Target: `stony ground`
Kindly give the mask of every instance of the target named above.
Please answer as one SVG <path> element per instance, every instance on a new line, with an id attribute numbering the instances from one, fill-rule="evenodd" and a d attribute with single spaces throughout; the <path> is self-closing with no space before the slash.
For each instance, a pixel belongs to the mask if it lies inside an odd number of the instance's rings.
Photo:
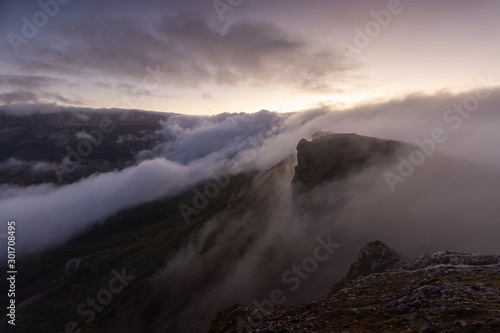
<path id="1" fill-rule="evenodd" d="M 300 307 L 277 307 L 260 310 L 244 304 L 238 304 L 219 314 L 212 324 L 210 332 L 496 332 L 500 332 L 500 257 L 450 252 L 429 253 L 410 263 L 403 263 L 395 258 L 395 253 L 380 242 L 372 242 L 360 251 L 358 261 L 353 264 L 345 278 L 333 286 L 329 296 Z"/>

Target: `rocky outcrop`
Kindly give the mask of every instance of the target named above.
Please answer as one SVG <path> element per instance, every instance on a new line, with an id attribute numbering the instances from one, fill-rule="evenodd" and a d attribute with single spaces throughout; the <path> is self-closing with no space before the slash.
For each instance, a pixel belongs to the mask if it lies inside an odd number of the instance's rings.
<path id="1" fill-rule="evenodd" d="M 360 251 L 357 261 L 352 264 L 343 280 L 335 284 L 332 288 L 332 293 L 338 290 L 346 284 L 346 282 L 353 280 L 361 276 L 366 276 L 371 274 L 385 271 L 401 267 L 403 264 L 398 254 L 381 241 L 375 241 L 367 244 Z"/>
<path id="2" fill-rule="evenodd" d="M 313 141 L 302 139 L 297 146 L 297 164 L 292 182 L 292 199 L 294 206 L 294 230 L 299 230 L 299 234 L 306 231 L 310 223 L 314 223 L 319 217 L 324 216 L 324 210 L 334 210 L 346 201 L 346 186 L 345 181 L 349 176 L 357 173 L 374 164 L 385 162 L 394 155 L 396 150 L 403 146 L 402 143 L 354 134 L 330 134 L 323 132 L 317 132 L 312 135 Z M 328 196 L 323 195 L 327 185 Z"/>
<path id="3" fill-rule="evenodd" d="M 262 310 L 243 304 L 238 304 L 219 314 L 212 324 L 210 332 L 389 332 L 500 332 L 500 256 L 447 252 L 428 253 L 409 263 L 403 263 L 394 251 L 381 242 L 372 242 L 362 249 L 357 260 L 350 268 L 346 276 L 333 292 L 326 297 L 300 307 L 275 307 Z"/>
<path id="4" fill-rule="evenodd" d="M 346 277 L 350 280 L 354 279 L 360 276 L 365 276 L 370 274 L 388 270 L 400 266 L 401 260 L 398 254 L 392 249 L 380 241 L 376 241 L 367 244 L 359 253 L 358 260 L 351 265 Z"/>
<path id="5" fill-rule="evenodd" d="M 478 266 L 493 265 L 499 263 L 499 256 L 491 255 L 486 255 L 465 253 L 453 252 L 446 251 L 446 252 L 427 253 L 423 255 L 416 260 L 410 265 L 409 264 L 408 269 L 420 269 L 440 265 L 455 265 Z"/>
<path id="6" fill-rule="evenodd" d="M 314 188 L 318 185 L 345 178 L 349 174 L 357 172 L 372 163 L 390 156 L 400 144 L 395 141 L 381 139 L 353 134 L 334 134 L 326 135 L 313 135 L 316 139 L 309 141 L 303 139 L 298 143 L 297 150 L 297 157 L 298 163 L 295 169 L 295 175 L 291 183 L 298 190 Z"/>

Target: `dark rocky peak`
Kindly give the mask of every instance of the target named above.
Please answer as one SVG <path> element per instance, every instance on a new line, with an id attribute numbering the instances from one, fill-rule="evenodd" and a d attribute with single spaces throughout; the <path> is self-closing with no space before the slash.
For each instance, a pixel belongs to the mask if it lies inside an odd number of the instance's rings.
<path id="1" fill-rule="evenodd" d="M 295 174 L 292 183 L 296 186 L 309 188 L 317 185 L 344 178 L 350 174 L 361 170 L 369 164 L 383 159 L 393 154 L 396 149 L 400 144 L 394 141 L 381 139 L 353 134 L 336 134 L 314 133 L 312 142 L 303 139 L 298 143 L 297 150 L 297 157 L 298 163 L 295 169 Z"/>
<path id="2" fill-rule="evenodd" d="M 350 267 L 346 277 L 348 280 L 354 279 L 360 276 L 365 276 L 374 273 L 385 271 L 391 269 L 400 267 L 402 262 L 399 255 L 394 250 L 390 248 L 384 243 L 380 241 L 375 241 L 366 244 L 359 252 L 358 259 Z"/>
<path id="3" fill-rule="evenodd" d="M 390 248 L 384 243 L 380 241 L 375 241 L 366 244 L 360 251 L 357 259 L 350 267 L 345 277 L 339 282 L 334 284 L 331 289 L 331 293 L 333 293 L 344 287 L 347 282 L 354 280 L 361 276 L 366 276 L 375 273 L 383 272 L 388 270 L 402 267 L 403 263 L 399 255 L 394 250 Z"/>
<path id="4" fill-rule="evenodd" d="M 311 136 L 311 137 L 313 141 L 321 137 L 334 134 L 335 133 L 323 131 L 318 131 L 314 132 Z"/>
<path id="5" fill-rule="evenodd" d="M 299 234 L 306 231 L 319 218 L 326 215 L 325 211 L 334 211 L 346 201 L 347 185 L 346 179 L 351 175 L 355 174 L 372 165 L 388 162 L 396 156 L 395 152 L 404 146 L 402 143 L 354 134 L 331 134 L 324 132 L 317 132 L 312 135 L 313 141 L 302 139 L 297 145 L 297 164 L 292 181 L 292 198 L 294 206 L 294 230 L 299 230 Z M 326 186 L 329 195 L 324 195 Z"/>

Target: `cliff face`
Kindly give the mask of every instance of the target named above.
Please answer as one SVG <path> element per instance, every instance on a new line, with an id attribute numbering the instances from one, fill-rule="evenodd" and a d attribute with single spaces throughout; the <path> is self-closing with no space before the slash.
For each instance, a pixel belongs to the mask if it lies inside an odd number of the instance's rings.
<path id="1" fill-rule="evenodd" d="M 400 144 L 394 141 L 386 140 L 354 134 L 332 134 L 328 135 L 323 135 L 311 141 L 303 139 L 298 143 L 297 150 L 297 154 L 298 163 L 295 169 L 295 175 L 292 182 L 292 186 L 298 191 L 307 189 L 311 189 L 319 185 L 345 178 L 348 175 L 359 171 L 370 164 L 384 159 L 391 155 Z"/>
<path id="2" fill-rule="evenodd" d="M 292 182 L 292 198 L 295 210 L 294 215 L 294 229 L 298 230 L 303 233 L 307 230 L 308 226 L 324 214 L 325 210 L 335 210 L 346 201 L 346 188 L 345 181 L 349 176 L 357 173 L 374 164 L 387 162 L 403 144 L 398 142 L 353 134 L 330 134 L 322 132 L 318 132 L 312 135 L 313 141 L 302 139 L 297 146 L 297 164 Z M 325 186 L 328 186 L 328 196 L 324 195 Z"/>
<path id="3" fill-rule="evenodd" d="M 393 250 L 380 241 L 376 241 L 367 244 L 365 247 L 360 250 L 357 261 L 350 266 L 348 272 L 344 278 L 333 286 L 330 293 L 334 293 L 344 286 L 348 282 L 356 279 L 359 277 L 368 275 L 374 273 L 383 272 L 395 268 L 401 267 L 402 263 L 399 255 Z"/>
<path id="4" fill-rule="evenodd" d="M 381 242 L 377 241 L 366 245 L 360 252 L 358 259 L 351 267 L 343 280 L 335 284 L 329 296 L 299 307 L 278 307 L 259 309 L 243 304 L 238 304 L 219 314 L 213 322 L 209 332 L 400 332 L 404 331 L 423 332 L 500 332 L 500 256 L 447 252 L 428 253 L 409 263 L 403 263 L 394 251 Z"/>
<path id="5" fill-rule="evenodd" d="M 360 250 L 358 258 L 349 268 L 344 277 L 332 285 L 328 295 L 309 304 L 296 307 L 285 306 L 257 307 L 245 304 L 237 304 L 220 313 L 212 323 L 210 332 L 401 332 L 500 332 L 500 256 L 452 252 L 429 252 L 410 262 L 405 262 L 395 251 L 379 241 L 369 243 Z M 297 147 L 297 164 L 292 182 L 292 196 L 294 212 L 294 226 L 302 236 L 331 226 L 339 243 L 343 244 L 344 254 L 356 251 L 352 243 L 360 237 L 357 232 L 345 231 L 335 223 L 356 224 L 365 234 L 382 235 L 383 239 L 399 244 L 398 249 L 408 254 L 408 247 L 431 235 L 439 246 L 434 248 L 445 249 L 451 244 L 462 244 L 462 240 L 450 241 L 459 227 L 458 220 L 466 222 L 478 220 L 449 213 L 446 199 L 427 190 L 441 191 L 453 197 L 453 205 L 457 203 L 452 188 L 467 188 L 473 193 L 480 193 L 462 185 L 475 175 L 465 171 L 470 165 L 438 155 L 419 170 L 396 195 L 383 193 L 390 192 L 384 183 L 382 192 L 371 177 L 382 175 L 383 171 L 398 164 L 399 156 L 408 156 L 417 147 L 405 143 L 361 136 L 354 134 L 319 134 L 311 141 L 301 140 Z M 469 205 L 469 199 L 461 202 L 469 208 L 461 211 L 465 216 L 480 210 L 478 205 Z M 465 239 L 477 241 L 483 236 L 469 228 Z M 367 214 L 358 214 L 357 210 L 366 210 Z M 429 204 L 430 197 L 439 205 Z M 377 229 L 390 229 L 386 234 Z M 418 249 L 418 255 L 425 252 Z"/>

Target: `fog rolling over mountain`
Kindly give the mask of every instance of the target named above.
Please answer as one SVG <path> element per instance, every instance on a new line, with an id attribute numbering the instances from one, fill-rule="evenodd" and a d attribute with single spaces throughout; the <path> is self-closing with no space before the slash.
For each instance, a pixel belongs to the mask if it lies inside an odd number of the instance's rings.
<path id="1" fill-rule="evenodd" d="M 219 283 L 202 293 L 190 307 L 183 322 L 196 322 L 203 313 L 213 313 L 213 305 L 228 306 L 242 301 L 258 308 L 260 304 L 268 305 L 273 290 L 284 291 L 278 299 L 286 299 L 286 304 L 300 304 L 325 295 L 332 281 L 340 280 L 360 248 L 371 239 L 380 239 L 400 249 L 404 255 L 412 258 L 425 252 L 451 250 L 467 252 L 498 253 L 500 249 L 495 239 L 500 228 L 497 221 L 499 173 L 498 169 L 436 154 L 394 194 L 381 175 L 388 170 L 396 170 L 399 166 L 398 156 L 410 153 L 417 147 L 397 142 L 391 152 L 377 156 L 380 152 L 367 150 L 375 139 L 353 135 L 343 138 L 333 134 L 314 140 L 310 145 L 320 147 L 310 159 L 325 160 L 326 156 L 339 171 L 338 161 L 350 167 L 344 175 L 330 174 L 331 180 L 323 180 L 309 191 L 292 183 L 291 158 L 269 172 L 283 185 L 270 186 L 275 182 L 257 181 L 254 190 L 259 194 L 266 193 L 273 197 L 278 194 L 281 199 L 266 199 L 271 205 L 250 205 L 254 200 L 245 201 L 244 205 L 259 213 L 257 218 L 252 215 L 225 216 L 211 223 L 201 234 L 207 237 L 213 233 L 214 224 L 225 218 L 230 226 L 229 230 L 218 233 L 212 251 L 204 251 L 206 238 L 194 242 L 177 256 L 166 272 L 167 276 L 179 270 L 191 272 L 203 262 L 217 262 L 231 257 L 230 253 L 247 242 L 246 235 L 258 234 L 257 238 L 237 264 Z M 333 254 L 310 274 L 306 269 L 296 270 L 306 258 L 311 258 L 318 244 L 318 236 L 335 243 Z M 301 151 L 299 148 L 297 169 L 306 169 L 314 178 L 332 166 L 327 164 L 313 166 L 301 165 Z M 358 165 L 348 158 L 361 152 L 369 158 Z M 340 140 L 351 149 L 337 151 L 336 141 Z M 262 227 L 262 218 L 270 223 Z M 239 234 L 233 229 L 242 225 Z M 270 210 L 262 216 L 265 207 Z M 391 146 L 395 143 L 381 141 Z"/>
<path id="2" fill-rule="evenodd" d="M 500 179 L 500 133 L 490 130 L 499 124 L 500 92 L 494 89 L 473 113 L 456 113 L 452 107 L 474 93 L 419 95 L 344 111 L 322 108 L 289 114 L 262 111 L 252 114 L 222 114 L 208 117 L 171 114 L 165 116 L 139 111 L 74 110 L 18 115 L 7 107 L 1 115 L 16 127 L 2 127 L 3 144 L 13 143 L 30 150 L 34 141 L 45 142 L 38 148 L 37 158 L 20 150 L 5 155 L 1 164 L 17 180 L 7 177 L 1 186 L 0 219 L 17 221 L 17 253 L 25 269 L 41 272 L 39 277 L 24 276 L 20 296 L 24 301 L 36 296 L 25 309 L 19 309 L 20 325 L 28 330 L 46 317 L 55 318 L 46 323 L 58 330 L 70 321 L 89 331 L 130 331 L 204 332 L 219 312 L 240 301 L 253 305 L 298 305 L 326 295 L 334 282 L 342 278 L 363 244 L 378 239 L 396 249 L 409 259 L 430 251 L 456 251 L 498 254 Z M 77 309 L 95 287 L 105 284 L 111 270 L 123 267 L 135 279 L 108 309 L 113 316 L 99 315 L 89 322 Z M 112 120 L 113 130 L 103 134 L 102 145 L 87 136 L 104 121 Z M 68 146 L 77 152 L 83 139 L 92 144 L 92 153 L 79 159 L 68 155 Z M 36 173 L 32 166 L 42 162 L 53 167 L 52 172 Z M 54 296 L 57 304 L 69 303 L 64 311 L 44 306 Z M 55 130 L 42 132 L 33 123 L 51 121 Z M 121 149 L 109 157 L 106 139 Z M 68 114 L 80 117 L 79 121 L 66 126 Z M 59 121 L 67 128 L 55 137 Z M 37 313 L 29 322 L 21 313 L 33 313 Z M 56 171 L 64 170 L 62 183 Z M 76 267 L 69 263 L 73 258 L 80 262 Z"/>
<path id="3" fill-rule="evenodd" d="M 100 124 L 89 124 L 79 132 L 60 133 L 68 144 L 60 145 L 60 140 L 49 143 L 55 152 L 40 160 L 31 157 L 29 161 L 23 161 L 27 166 L 18 165 L 23 178 L 31 177 L 33 164 L 46 163 L 54 170 L 45 172 L 41 185 L 39 179 L 34 180 L 32 186 L 20 188 L 16 185 L 3 185 L 0 214 L 3 219 L 23 219 L 20 229 L 27 228 L 19 236 L 27 238 L 18 245 L 20 253 L 43 249 L 60 243 L 93 223 L 100 221 L 118 210 L 179 192 L 198 182 L 222 171 L 234 173 L 250 170 L 265 171 L 293 152 L 301 138 L 310 139 L 312 134 L 320 130 L 336 133 L 354 133 L 410 143 L 432 141 L 436 151 L 457 158 L 494 166 L 500 165 L 498 143 L 500 134 L 493 129 L 498 120 L 499 93 L 495 90 L 488 99 L 482 102 L 478 110 L 462 116 L 452 111 L 454 104 L 462 102 L 469 94 L 458 95 L 410 96 L 405 99 L 344 111 L 320 109 L 294 114 L 280 114 L 263 111 L 253 114 L 225 114 L 209 117 L 174 115 L 165 120 L 156 118 L 149 121 L 158 123 L 156 130 L 132 135 L 130 140 L 141 140 L 145 143 L 123 161 L 120 169 L 113 163 L 114 169 L 95 167 L 94 154 L 105 154 L 100 144 L 92 149 L 88 159 L 83 156 L 80 163 L 68 153 L 68 147 L 76 152 L 82 139 L 75 137 L 79 133 L 90 132 Z M 485 168 L 470 167 L 470 174 L 451 175 L 461 169 L 454 161 L 441 165 L 442 172 L 428 175 L 440 180 L 449 178 L 465 183 L 470 182 L 472 187 L 459 187 L 452 193 L 442 193 L 436 204 L 446 210 L 465 209 L 463 205 L 452 205 L 454 200 L 466 200 L 468 195 L 471 203 L 479 201 L 489 202 L 495 195 L 495 178 L 485 175 Z M 395 189 L 387 193 L 387 198 L 409 198 L 414 192 L 416 202 L 430 198 L 441 189 L 410 186 L 421 184 L 415 179 L 424 178 L 428 169 L 440 166 L 440 162 L 434 162 L 435 156 L 426 156 L 423 165 L 415 168 L 417 172 L 407 179 L 394 172 L 389 185 L 382 169 L 372 176 L 382 190 Z M 103 146 L 109 140 L 122 140 L 127 134 L 115 135 L 127 129 L 116 115 L 116 129 L 109 134 L 103 133 Z M 23 129 L 13 134 L 12 127 L 4 127 L 5 145 L 29 134 Z M 61 184 L 54 169 L 65 171 L 62 179 L 71 179 L 75 172 L 87 178 L 72 178 L 78 182 L 70 184 Z M 24 158 L 21 151 L 3 157 L 6 168 L 12 160 Z M 484 188 L 481 196 L 465 189 Z M 433 133 L 438 128 L 439 142 L 433 142 Z M 88 178 L 86 169 L 97 172 Z M 64 169 L 62 163 L 70 163 L 70 167 Z M 491 195 L 487 195 L 487 188 L 491 188 Z M 404 153 L 401 158 L 410 159 Z M 97 156 L 98 161 L 107 161 Z"/>
<path id="4" fill-rule="evenodd" d="M 32 1 L 0 0 L 0 295 L 0 333 L 102 333 L 387 332 L 500 332 L 500 246 L 497 238 L 500 233 L 500 45 L 491 38 L 500 28 L 500 0 L 372 0 L 336 1 L 264 0 L 85 0 L 40 0 Z"/>

